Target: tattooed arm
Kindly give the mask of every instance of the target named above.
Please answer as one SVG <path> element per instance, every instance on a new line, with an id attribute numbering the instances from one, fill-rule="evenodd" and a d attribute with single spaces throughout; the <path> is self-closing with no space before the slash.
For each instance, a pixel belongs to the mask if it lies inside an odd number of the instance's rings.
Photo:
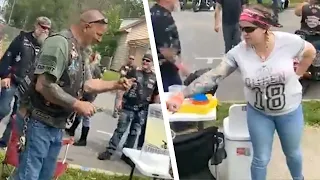
<path id="1" fill-rule="evenodd" d="M 206 92 L 210 90 L 222 80 L 226 77 L 228 76 L 237 69 L 237 66 L 233 66 L 228 63 L 229 62 L 223 61 L 217 66 L 217 67 L 209 71 L 201 76 L 195 80 L 188 86 L 184 89 L 183 93 L 185 98 L 188 98 L 196 94 Z"/>
<path id="2" fill-rule="evenodd" d="M 37 75 L 37 80 L 35 89 L 49 102 L 63 107 L 68 108 L 72 107 L 77 100 L 77 99 L 73 97 L 62 89 L 57 83 L 65 69 L 68 55 L 68 43 L 66 39 L 60 36 L 55 36 L 47 39 L 44 44 L 39 59 L 38 63 L 35 70 L 35 75 Z"/>
<path id="3" fill-rule="evenodd" d="M 72 96 L 64 91 L 59 85 L 55 83 L 55 77 L 52 76 L 52 75 L 45 73 L 38 76 L 36 86 L 36 91 L 40 93 L 46 100 L 54 104 L 61 106 L 65 108 L 69 108 L 73 106 L 77 100 L 77 99 Z"/>

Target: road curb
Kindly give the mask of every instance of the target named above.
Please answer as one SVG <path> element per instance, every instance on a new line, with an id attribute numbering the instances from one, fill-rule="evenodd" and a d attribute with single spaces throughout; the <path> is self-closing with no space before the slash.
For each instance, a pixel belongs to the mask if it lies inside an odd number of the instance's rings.
<path id="1" fill-rule="evenodd" d="M 82 166 L 75 164 L 70 164 L 69 163 L 68 168 L 77 169 L 82 170 L 80 171 L 95 172 L 105 174 L 112 176 L 129 176 L 129 174 L 119 173 L 114 172 L 101 169 L 95 168 L 93 168 Z"/>

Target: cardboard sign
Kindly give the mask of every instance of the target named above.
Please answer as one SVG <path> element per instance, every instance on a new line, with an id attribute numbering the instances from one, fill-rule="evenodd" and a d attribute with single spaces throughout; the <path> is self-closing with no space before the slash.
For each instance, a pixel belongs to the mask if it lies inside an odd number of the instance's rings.
<path id="1" fill-rule="evenodd" d="M 145 138 L 145 143 L 144 143 L 142 151 L 145 151 L 153 153 L 160 154 L 169 155 L 169 152 L 167 148 L 167 138 L 162 114 L 161 105 L 159 104 L 151 104 L 149 107 L 148 115 L 146 123 L 147 123 L 146 127 Z"/>

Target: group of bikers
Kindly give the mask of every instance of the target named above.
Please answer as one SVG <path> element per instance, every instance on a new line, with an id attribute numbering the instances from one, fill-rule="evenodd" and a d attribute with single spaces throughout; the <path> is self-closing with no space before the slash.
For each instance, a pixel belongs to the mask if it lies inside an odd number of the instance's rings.
<path id="1" fill-rule="evenodd" d="M 303 180 L 302 164 L 301 140 L 304 124 L 302 105 L 302 89 L 299 79 L 308 69 L 316 56 L 316 50 L 314 46 L 297 35 L 285 32 L 271 31 L 271 27 L 282 28 L 275 13 L 261 5 L 248 5 L 247 2 L 226 0 L 217 0 L 214 26 L 216 32 L 222 28 L 225 42 L 225 55 L 221 63 L 216 67 L 202 74 L 180 92 L 173 94 L 166 102 L 168 110 L 176 113 L 185 99 L 200 93 L 215 93 L 217 85 L 237 69 L 241 74 L 244 85 L 245 98 L 247 102 L 247 122 L 253 148 L 253 158 L 251 166 L 251 178 L 257 180 L 265 180 L 267 176 L 267 166 L 270 160 L 274 136 L 274 132 L 277 131 L 291 176 L 296 180 Z M 179 66 L 176 62 L 181 60 L 180 55 L 181 50 L 178 32 L 171 14 L 174 9 L 175 0 L 159 0 L 151 9 L 151 16 L 158 55 L 164 88 L 165 92 L 169 86 L 175 84 L 182 84 L 179 74 Z M 301 22 L 301 29 L 308 31 L 319 31 L 320 6 L 317 0 L 309 0 L 296 7 L 295 14 L 302 17 Z M 300 61 L 296 69 L 292 68 L 296 58 Z M 220 15 L 222 10 L 222 18 Z"/>
<path id="2" fill-rule="evenodd" d="M 118 91 L 117 101 L 120 115 L 118 125 L 105 152 L 101 153 L 98 158 L 102 160 L 110 159 L 124 132 L 130 124 L 130 131 L 125 146 L 134 148 L 134 143 L 140 134 L 144 133 L 148 108 L 148 104 L 159 101 L 155 75 L 153 71 L 153 57 L 149 54 L 145 54 L 140 67 L 129 70 L 118 80 L 112 81 L 105 81 L 101 79 L 101 72 L 99 68 L 100 55 L 92 50 L 92 46 L 100 42 L 103 36 L 108 30 L 108 20 L 99 10 L 92 9 L 82 12 L 77 21 L 68 28 L 57 33 L 51 33 L 52 21 L 47 17 L 40 17 L 36 19 L 33 31 L 29 32 L 22 31 L 12 42 L 4 54 L 0 62 L 1 93 L 0 98 L 0 118 L 2 119 L 11 113 L 9 122 L 2 136 L 0 143 L 2 148 L 8 145 L 13 121 L 17 126 L 17 131 L 20 135 L 19 146 L 19 166 L 14 175 L 14 180 L 49 180 L 53 177 L 59 153 L 62 145 L 63 131 L 70 135 L 72 140 L 78 126 L 82 121 L 82 129 L 80 139 L 73 145 L 80 146 L 86 146 L 90 125 L 90 118 L 97 112 L 97 108 L 93 103 L 98 94 L 110 91 Z M 71 119 L 75 120 L 70 128 L 66 130 L 66 122 Z M 140 138 L 139 147 L 142 146 L 144 138 Z M 12 100 L 14 102 L 11 109 Z"/>

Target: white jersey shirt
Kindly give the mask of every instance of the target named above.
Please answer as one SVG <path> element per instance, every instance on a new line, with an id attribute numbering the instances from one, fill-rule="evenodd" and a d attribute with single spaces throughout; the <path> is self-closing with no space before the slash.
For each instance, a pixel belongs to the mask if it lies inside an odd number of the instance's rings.
<path id="1" fill-rule="evenodd" d="M 245 85 L 244 90 L 246 101 L 256 109 L 264 112 L 269 115 L 282 115 L 293 111 L 301 104 L 302 96 L 302 87 L 299 81 L 299 77 L 295 74 L 293 63 L 296 58 L 300 59 L 300 56 L 305 46 L 305 41 L 297 35 L 284 32 L 274 32 L 275 38 L 275 46 L 268 58 L 263 62 L 259 56 L 257 55 L 252 47 L 248 47 L 244 41 L 240 43 L 228 52 L 226 55 L 225 61 L 230 65 L 238 68 L 242 76 L 242 79 Z"/>

